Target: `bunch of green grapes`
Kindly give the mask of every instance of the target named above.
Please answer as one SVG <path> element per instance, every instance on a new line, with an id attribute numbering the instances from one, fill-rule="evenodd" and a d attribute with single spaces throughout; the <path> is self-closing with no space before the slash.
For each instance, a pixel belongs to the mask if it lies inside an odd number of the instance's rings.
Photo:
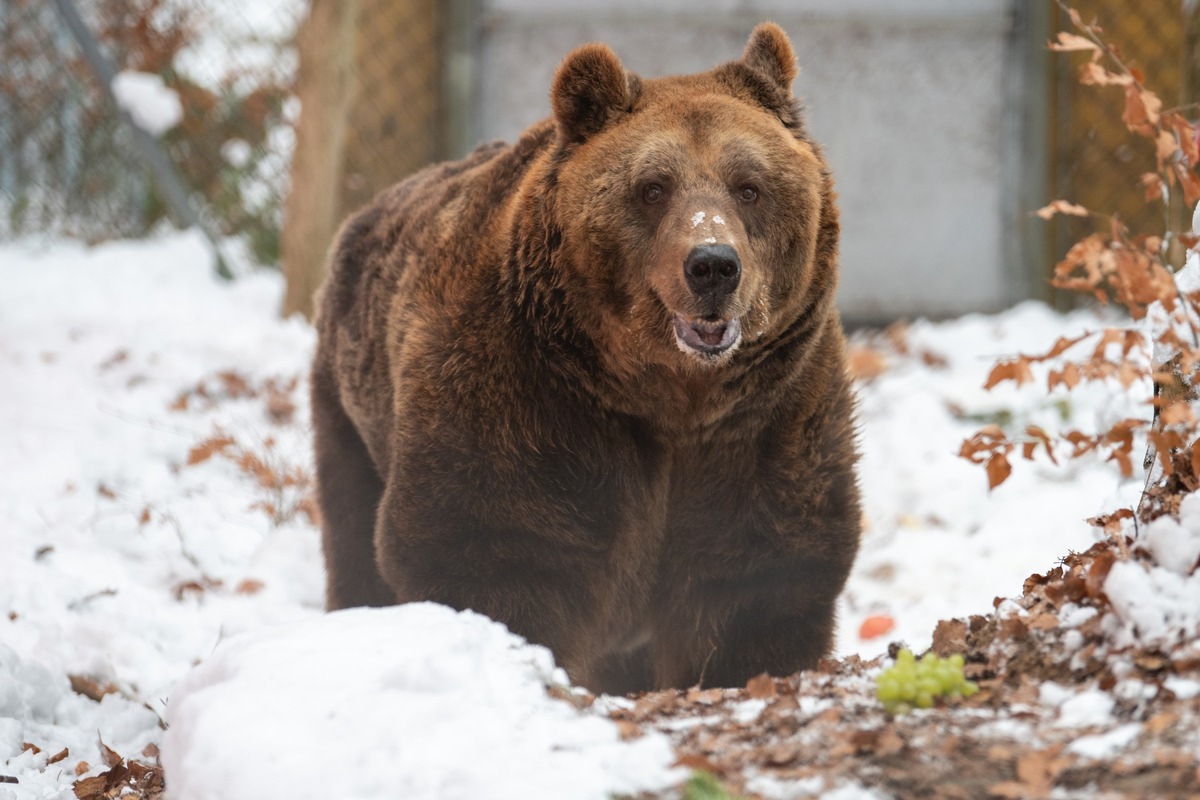
<path id="1" fill-rule="evenodd" d="M 969 697 L 978 691 L 977 685 L 963 677 L 964 657 L 958 654 L 942 659 L 929 651 L 918 661 L 910 650 L 903 649 L 898 652 L 895 664 L 881 673 L 876 680 L 878 698 L 889 713 L 904 713 L 914 708 L 931 708 L 936 697 Z"/>

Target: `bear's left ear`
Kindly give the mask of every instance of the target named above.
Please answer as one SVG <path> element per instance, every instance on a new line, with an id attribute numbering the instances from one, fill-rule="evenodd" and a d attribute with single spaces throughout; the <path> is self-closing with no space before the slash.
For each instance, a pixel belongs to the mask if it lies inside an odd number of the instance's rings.
<path id="1" fill-rule="evenodd" d="M 764 22 L 757 26 L 751 34 L 742 57 L 742 63 L 769 79 L 790 97 L 792 92 L 792 84 L 798 72 L 793 48 L 787 36 L 779 25 L 769 22 Z"/>
<path id="2" fill-rule="evenodd" d="M 602 44 L 587 44 L 572 51 L 558 68 L 552 85 L 551 96 L 553 112 L 564 139 L 571 142 L 580 142 L 604 128 L 616 113 L 628 110 L 631 104 L 630 80 L 620 61 L 610 48 Z"/>

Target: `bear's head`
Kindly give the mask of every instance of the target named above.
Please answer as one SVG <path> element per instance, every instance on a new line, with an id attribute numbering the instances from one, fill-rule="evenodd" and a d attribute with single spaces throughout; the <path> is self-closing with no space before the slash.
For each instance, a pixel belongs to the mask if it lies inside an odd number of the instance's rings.
<path id="1" fill-rule="evenodd" d="M 561 234 L 561 261 L 585 289 L 582 311 L 603 351 L 629 370 L 651 363 L 685 366 L 729 364 L 736 352 L 776 338 L 815 302 L 832 303 L 837 223 L 829 175 L 820 153 L 804 131 L 791 87 L 796 71 L 792 46 L 780 27 L 767 22 L 753 31 L 742 58 L 703 74 L 644 80 L 626 71 L 610 48 L 594 44 L 575 49 L 558 69 L 551 95 L 558 140 L 554 161 L 554 222 Z"/>

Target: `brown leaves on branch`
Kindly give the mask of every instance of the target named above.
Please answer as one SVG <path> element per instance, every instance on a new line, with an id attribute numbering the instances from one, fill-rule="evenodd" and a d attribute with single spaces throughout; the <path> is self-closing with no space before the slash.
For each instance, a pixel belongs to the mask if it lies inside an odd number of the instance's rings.
<path id="1" fill-rule="evenodd" d="M 1015 446 L 1000 427 L 996 425 L 988 425 L 981 429 L 973 436 L 963 442 L 960 448 L 959 456 L 977 464 L 983 464 L 988 475 L 989 491 L 1003 483 L 1011 473 L 1011 465 L 1007 458 Z"/>
<path id="2" fill-rule="evenodd" d="M 1156 419 L 1124 419 L 1095 434 L 1072 430 L 1053 435 L 1037 426 L 1026 426 L 1023 437 L 1013 439 L 993 424 L 963 442 L 959 455 L 986 468 L 990 489 L 1000 485 L 1011 473 L 1010 455 L 1019 444 L 1023 459 L 1032 459 L 1040 452 L 1057 464 L 1056 451 L 1073 459 L 1095 452 L 1104 455 L 1126 476 L 1132 475 L 1134 436 L 1144 430 L 1150 450 L 1161 465 L 1163 474 L 1188 491 L 1200 489 L 1200 427 L 1191 403 L 1198 399 L 1192 383 L 1200 365 L 1200 296 L 1182 296 L 1165 258 L 1171 237 L 1192 248 L 1200 243 L 1191 231 L 1134 235 L 1120 221 L 1059 198 L 1034 213 L 1043 220 L 1065 215 L 1106 220 L 1105 228 L 1074 243 L 1054 270 L 1051 285 L 1125 307 L 1133 320 L 1142 320 L 1156 303 L 1175 324 L 1159 326 L 1157 344 L 1143 331 L 1114 328 L 1073 338 L 1062 337 L 1043 354 L 1021 354 L 998 361 L 986 379 L 987 390 L 1007 381 L 1020 385 L 1034 381 L 1033 365 L 1052 362 L 1047 375 L 1048 392 L 1062 386 L 1069 392 L 1085 381 L 1116 380 L 1125 390 L 1151 379 L 1155 387 Z M 1119 119 L 1129 132 L 1152 142 L 1157 170 L 1142 175 L 1136 188 L 1147 202 L 1168 202 L 1178 186 L 1188 206 L 1200 202 L 1200 178 L 1195 171 L 1200 155 L 1196 127 L 1176 110 L 1164 110 L 1160 97 L 1146 86 L 1142 73 L 1126 65 L 1118 48 L 1105 41 L 1098 25 L 1085 23 L 1078 12 L 1060 2 L 1077 32 L 1060 32 L 1047 48 L 1060 53 L 1087 53 L 1088 59 L 1079 67 L 1079 82 L 1087 86 L 1120 86 Z M 1090 354 L 1079 360 L 1063 361 L 1064 354 L 1091 337 L 1099 337 Z M 1169 365 L 1152 366 L 1153 344 L 1177 354 Z"/>
<path id="3" fill-rule="evenodd" d="M 1123 226 L 1113 220 L 1110 234 L 1092 234 L 1071 247 L 1062 261 L 1056 265 L 1051 283 L 1055 287 L 1094 296 L 1100 303 L 1107 303 L 1111 299 L 1126 308 L 1135 320 L 1144 318 L 1149 305 L 1158 301 L 1170 312 L 1175 309 L 1179 294 L 1173 276 L 1163 263 L 1160 251 L 1161 237 L 1148 236 L 1131 239 Z"/>
<path id="4" fill-rule="evenodd" d="M 1135 349 L 1140 355 L 1145 353 L 1145 335 L 1139 330 L 1112 328 L 1096 332 L 1088 332 L 1075 337 L 1060 337 L 1046 353 L 1034 355 L 1021 355 L 1000 361 L 990 372 L 984 388 L 989 389 L 1009 379 L 1018 385 L 1034 380 L 1031 365 L 1057 359 L 1068 350 L 1092 337 L 1100 337 L 1089 357 L 1077 362 L 1067 362 L 1061 368 L 1049 370 L 1046 390 L 1052 391 L 1061 384 L 1071 390 L 1083 380 L 1098 381 L 1113 378 L 1119 381 L 1124 388 L 1130 388 L 1135 381 L 1150 377 L 1140 361 L 1132 359 Z"/>
<path id="5" fill-rule="evenodd" d="M 986 426 L 961 444 L 959 456 L 985 466 L 990 490 L 1002 484 L 1011 474 L 1012 468 L 1008 456 L 1020 442 L 1024 460 L 1033 460 L 1040 448 L 1054 465 L 1058 465 L 1054 445 L 1070 448 L 1068 458 L 1076 459 L 1094 451 L 1108 454 L 1106 460 L 1115 463 L 1125 478 L 1133 475 L 1133 456 L 1134 434 L 1149 424 L 1147 420 L 1126 418 L 1120 421 L 1106 431 L 1096 434 L 1090 434 L 1075 430 L 1069 430 L 1054 437 L 1038 426 L 1026 426 L 1024 439 L 1013 441 L 1000 427 L 993 425 Z M 1200 460 L 1200 447 L 1196 454 Z"/>

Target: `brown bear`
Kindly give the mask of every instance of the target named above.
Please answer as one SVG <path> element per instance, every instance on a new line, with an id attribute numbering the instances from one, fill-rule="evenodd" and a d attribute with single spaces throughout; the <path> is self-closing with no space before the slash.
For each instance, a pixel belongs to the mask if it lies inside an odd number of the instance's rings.
<path id="1" fill-rule="evenodd" d="M 611 49 L 594 43 L 570 52 L 552 81 L 552 118 L 530 127 L 514 145 L 486 145 L 459 162 L 431 166 L 393 187 L 347 221 L 336 242 L 319 305 L 319 341 L 312 371 L 312 401 L 329 609 L 424 600 L 484 613 L 550 650 L 576 683 L 609 693 L 695 685 L 740 685 L 758 673 L 788 674 L 812 666 L 831 649 L 835 604 L 857 551 L 860 529 L 852 391 L 846 374 L 843 333 L 834 304 L 839 223 L 829 168 L 806 131 L 790 87 L 797 72 L 791 44 L 778 25 L 756 27 L 741 58 L 702 74 L 646 80 L 626 71 Z"/>

